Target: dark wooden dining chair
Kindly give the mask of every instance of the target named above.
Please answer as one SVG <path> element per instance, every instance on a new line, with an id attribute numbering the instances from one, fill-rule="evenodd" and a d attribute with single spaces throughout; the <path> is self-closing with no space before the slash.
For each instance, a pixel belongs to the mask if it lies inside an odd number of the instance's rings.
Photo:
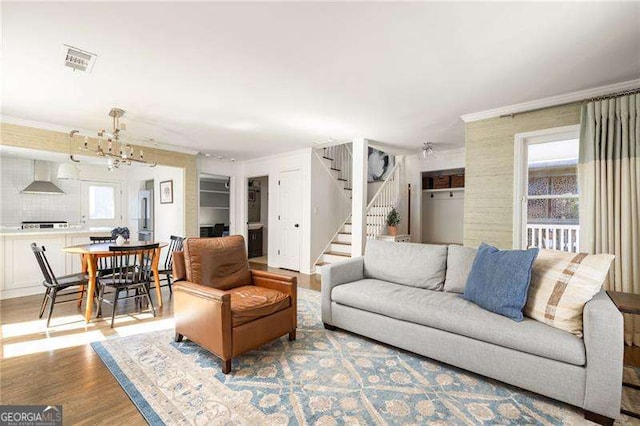
<path id="1" fill-rule="evenodd" d="M 144 299 L 149 305 L 154 317 L 156 316 L 155 308 L 150 297 L 150 284 L 152 277 L 151 269 L 145 266 L 153 264 L 155 253 L 159 243 L 147 245 L 135 246 L 112 246 L 108 248 L 112 255 L 108 257 L 111 263 L 112 273 L 106 276 L 98 278 L 99 285 L 98 308 L 98 318 L 102 315 L 103 303 L 112 304 L 111 328 L 113 328 L 116 313 L 119 300 L 130 299 L 135 299 L 140 310 Z M 105 299 L 105 289 L 113 289 L 114 296 L 112 301 Z M 132 289 L 136 290 L 131 297 L 128 291 Z M 126 295 L 121 297 L 123 291 Z"/>
<path id="2" fill-rule="evenodd" d="M 171 296 L 173 292 L 172 287 L 173 279 L 172 275 L 173 255 L 174 252 L 183 250 L 183 245 L 184 237 L 172 235 L 170 237 L 170 242 L 165 260 L 162 269 L 159 269 L 158 273 L 160 276 L 164 276 L 164 278 L 160 278 L 161 283 L 163 280 L 166 284 L 161 284 L 161 287 L 169 287 L 170 294 Z"/>
<path id="3" fill-rule="evenodd" d="M 107 275 L 111 273 L 110 258 L 104 257 L 99 257 L 97 260 L 97 270 L 98 276 L 102 276 Z M 115 243 L 116 238 L 109 236 L 90 236 L 89 238 L 91 244 L 96 244 Z"/>
<path id="4" fill-rule="evenodd" d="M 39 246 L 34 242 L 31 247 L 44 278 L 43 285 L 46 289 L 39 314 L 39 318 L 42 318 L 48 301 L 49 301 L 49 310 L 47 320 L 47 328 L 49 327 L 55 303 L 56 304 L 78 301 L 77 296 L 67 300 L 56 300 L 60 296 L 81 295 L 80 300 L 84 297 L 85 289 L 88 284 L 88 281 L 85 275 L 81 273 L 67 275 L 56 277 L 46 257 L 45 252 L 45 246 Z M 76 287 L 76 291 L 66 291 Z M 58 293 L 63 291 L 65 293 Z"/>

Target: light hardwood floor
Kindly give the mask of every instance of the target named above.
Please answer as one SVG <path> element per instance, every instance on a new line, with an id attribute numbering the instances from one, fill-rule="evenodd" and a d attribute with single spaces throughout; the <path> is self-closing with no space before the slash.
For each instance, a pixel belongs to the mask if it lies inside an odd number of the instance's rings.
<path id="1" fill-rule="evenodd" d="M 64 424 L 147 424 L 136 408 L 88 343 L 92 340 L 99 340 L 110 336 L 161 328 L 165 326 L 165 320 L 173 315 L 168 288 L 163 288 L 164 307 L 155 318 L 148 314 L 136 314 L 132 299 L 118 307 L 119 316 L 115 328 L 111 330 L 108 318 L 85 325 L 75 303 L 56 304 L 51 327 L 48 332 L 44 330 L 44 323 L 37 318 L 42 296 L 31 296 L 0 301 L 0 358 L 0 404 L 34 404 L 63 405 Z M 266 270 L 298 277 L 298 286 L 320 291 L 320 277 L 299 274 L 294 272 L 270 268 L 259 264 L 251 264 L 252 268 Z M 105 316 L 110 314 L 110 307 L 106 307 Z M 125 312 L 135 313 L 129 317 Z"/>

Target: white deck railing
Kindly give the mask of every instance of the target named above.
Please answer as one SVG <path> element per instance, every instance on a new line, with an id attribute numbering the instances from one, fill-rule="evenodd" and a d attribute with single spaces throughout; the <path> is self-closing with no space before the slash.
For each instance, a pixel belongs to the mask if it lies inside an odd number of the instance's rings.
<path id="1" fill-rule="evenodd" d="M 393 207 L 397 206 L 400 200 L 400 166 L 402 161 L 401 157 L 396 157 L 396 163 L 391 172 L 368 204 L 366 212 L 366 217 L 367 223 L 366 230 L 367 238 L 374 238 L 382 233 L 386 226 L 386 217 Z"/>
<path id="2" fill-rule="evenodd" d="M 542 224 L 527 224 L 527 247 L 534 247 L 552 249 L 570 252 L 579 252 L 579 225 Z"/>

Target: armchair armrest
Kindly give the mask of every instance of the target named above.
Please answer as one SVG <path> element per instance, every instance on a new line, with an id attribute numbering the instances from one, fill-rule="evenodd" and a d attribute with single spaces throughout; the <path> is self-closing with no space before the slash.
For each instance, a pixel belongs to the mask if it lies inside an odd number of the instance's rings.
<path id="1" fill-rule="evenodd" d="M 172 253 L 172 277 L 174 282 L 186 280 L 186 267 L 184 255 L 184 251 L 176 251 Z"/>
<path id="2" fill-rule="evenodd" d="M 360 256 L 345 261 L 322 266 L 322 280 L 321 284 L 322 302 L 322 319 L 324 323 L 331 325 L 331 293 L 333 288 L 339 285 L 359 280 L 364 278 L 364 257 Z"/>
<path id="3" fill-rule="evenodd" d="M 188 281 L 178 281 L 173 286 L 173 308 L 177 334 L 182 335 L 204 347 L 217 355 L 224 360 L 232 359 L 232 337 L 231 295 L 227 292 Z"/>
<path id="4" fill-rule="evenodd" d="M 251 270 L 252 283 L 256 286 L 276 290 L 289 295 L 291 300 L 293 328 L 297 328 L 297 277 L 293 277 L 257 270 Z"/>
<path id="5" fill-rule="evenodd" d="M 583 312 L 583 322 L 584 340 L 586 352 L 586 383 L 584 409 L 611 418 L 618 418 L 620 410 L 622 373 L 623 369 L 624 334 L 623 317 L 605 291 L 601 290 L 594 298 L 585 305 Z"/>

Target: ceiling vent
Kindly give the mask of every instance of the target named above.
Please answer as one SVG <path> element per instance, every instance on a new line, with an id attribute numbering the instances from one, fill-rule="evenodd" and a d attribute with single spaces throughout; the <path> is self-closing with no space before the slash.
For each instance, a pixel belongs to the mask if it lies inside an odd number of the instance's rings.
<path id="1" fill-rule="evenodd" d="M 97 55 L 69 45 L 64 45 L 63 51 L 65 56 L 64 61 L 65 66 L 72 68 L 75 71 L 91 72 L 96 59 Z"/>

